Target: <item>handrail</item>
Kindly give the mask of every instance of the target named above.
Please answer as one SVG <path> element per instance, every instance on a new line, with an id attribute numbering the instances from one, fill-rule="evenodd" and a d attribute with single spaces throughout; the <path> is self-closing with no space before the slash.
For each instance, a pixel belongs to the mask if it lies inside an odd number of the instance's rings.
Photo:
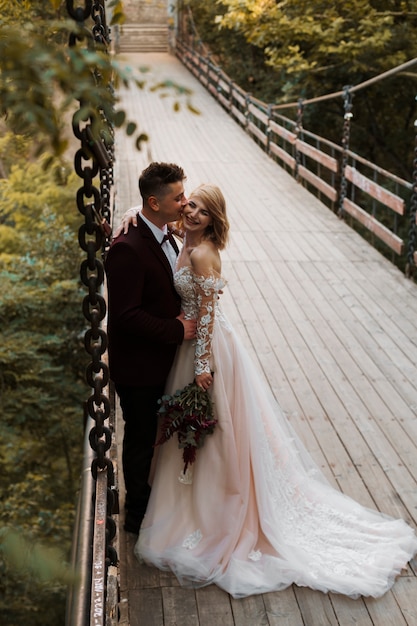
<path id="1" fill-rule="evenodd" d="M 176 54 L 181 61 L 270 157 L 274 159 L 310 191 L 340 216 L 367 233 L 367 240 L 400 266 L 404 265 L 404 253 L 412 238 L 406 239 L 406 229 L 410 228 L 404 209 L 412 197 L 414 185 L 349 150 L 349 138 L 351 118 L 351 93 L 403 70 L 417 62 L 417 58 L 353 87 L 345 87 L 343 91 L 319 97 L 325 99 L 343 95 L 345 108 L 342 137 L 340 146 L 303 128 L 303 106 L 319 100 L 313 99 L 278 106 L 265 103 L 246 92 L 225 74 L 213 61 L 210 54 L 203 56 L 199 50 L 208 49 L 199 42 L 197 51 L 194 47 L 194 37 L 190 42 L 177 35 Z M 297 106 L 297 120 L 291 120 L 277 111 L 293 105 Z M 409 249 L 408 258 L 413 258 Z"/>
<path id="2" fill-rule="evenodd" d="M 78 503 L 76 511 L 76 518 L 74 527 L 71 560 L 71 568 L 75 575 L 75 581 L 69 588 L 67 593 L 66 614 L 65 626 L 87 626 L 90 622 L 91 583 L 92 575 L 92 542 L 94 518 L 92 507 L 94 482 L 91 476 L 91 464 L 95 455 L 89 443 L 89 433 L 94 424 L 92 418 L 88 417 L 85 431 L 84 446 L 81 480 Z"/>
<path id="3" fill-rule="evenodd" d="M 72 551 L 70 562 L 71 569 L 74 575 L 72 584 L 68 588 L 67 593 L 65 626 L 110 626 L 117 623 L 117 597 L 118 593 L 116 568 L 107 562 L 106 552 L 108 549 L 106 536 L 108 529 L 107 509 L 109 505 L 107 472 L 100 472 L 94 481 L 91 475 L 91 465 L 95 456 L 90 444 L 89 436 L 95 421 L 87 414 L 84 439 L 84 447 L 80 487 L 73 533 Z M 115 431 L 114 405 L 115 401 L 113 389 L 110 385 L 109 398 L 112 408 L 110 419 L 110 428 Z M 110 456 L 113 460 L 116 456 L 116 445 L 113 440 Z"/>
<path id="4" fill-rule="evenodd" d="M 416 64 L 417 64 L 417 58 L 415 58 L 410 60 L 361 83 L 355 86 L 349 86 L 350 93 L 354 93 L 403 71 Z M 324 101 L 338 97 L 343 97 L 345 92 L 343 90 L 312 98 L 302 100 L 303 105 L 307 104 L 311 104 Z M 283 103 L 279 105 L 273 105 L 273 109 L 275 110 L 293 107 L 298 107 L 300 103 L 298 102 L 287 103 Z M 417 74 L 415 76 L 417 79 Z"/>

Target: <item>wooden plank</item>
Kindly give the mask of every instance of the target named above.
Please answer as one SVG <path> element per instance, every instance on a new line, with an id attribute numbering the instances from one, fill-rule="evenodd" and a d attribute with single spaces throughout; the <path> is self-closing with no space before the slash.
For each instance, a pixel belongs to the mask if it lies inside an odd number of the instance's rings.
<path id="1" fill-rule="evenodd" d="M 212 84 L 209 84 L 208 89 L 209 92 L 217 99 L 218 99 L 218 91 L 216 86 Z"/>
<path id="2" fill-rule="evenodd" d="M 273 142 L 270 142 L 269 147 L 269 151 L 279 159 L 289 166 L 293 170 L 295 170 L 296 164 L 296 159 L 287 152 L 282 148 Z"/>
<path id="3" fill-rule="evenodd" d="M 394 626 L 407 626 L 407 623 L 392 591 L 390 591 L 382 597 L 377 599 L 370 598 L 364 600 L 372 620 L 375 625 L 382 624 L 388 624 Z"/>
<path id="4" fill-rule="evenodd" d="M 254 595 L 240 599 L 231 599 L 231 603 L 235 624 L 239 626 L 265 626 L 269 626 L 268 618 L 262 595 Z"/>
<path id="5" fill-rule="evenodd" d="M 273 133 L 277 134 L 279 136 L 286 141 L 294 145 L 297 138 L 297 135 L 284 127 L 280 125 L 273 120 L 269 120 L 269 125 Z"/>
<path id="6" fill-rule="evenodd" d="M 295 593 L 297 600 L 304 624 L 310 626 L 339 626 L 338 621 L 336 616 L 329 596 L 321 593 L 319 593 L 307 588 L 302 588 L 295 586 Z"/>
<path id="7" fill-rule="evenodd" d="M 339 312 L 341 321 L 345 321 L 350 310 L 354 314 L 353 318 L 365 328 L 361 340 L 363 348 L 358 347 L 361 362 L 369 362 L 369 367 L 377 363 L 380 369 L 369 370 L 372 381 L 377 377 L 395 381 L 397 388 L 403 390 L 408 388 L 407 379 L 413 384 L 413 391 L 405 395 L 406 406 L 395 397 L 397 409 L 404 411 L 408 405 L 407 416 L 413 415 L 410 409 L 414 404 L 415 384 L 413 366 L 410 362 L 409 343 L 415 328 L 415 321 L 412 317 L 407 320 L 409 308 L 413 309 L 413 295 L 404 291 L 400 302 L 395 298 L 388 298 L 384 296 L 388 291 L 397 289 L 401 281 L 406 288 L 408 281 L 397 268 L 392 268 L 393 272 L 391 279 L 380 267 L 381 259 L 380 255 L 376 254 L 375 265 L 364 267 L 358 262 L 348 269 L 342 264 L 330 267 L 325 262 L 315 266 L 315 271 L 320 270 L 315 280 L 319 282 L 323 297 L 329 296 L 327 281 L 331 281 L 334 287 L 333 301 L 335 296 L 343 298 L 345 309 Z M 369 272 L 372 272 L 373 280 L 369 281 Z M 416 439 L 417 432 L 413 430 L 411 434 Z M 390 396 L 394 393 L 390 385 L 389 392 Z M 397 379 L 396 371 L 402 375 Z M 361 327 L 356 323 L 354 329 Z"/>
<path id="8" fill-rule="evenodd" d="M 231 105 L 230 100 L 230 99 L 225 97 L 221 92 L 217 92 L 217 94 L 216 96 L 219 102 L 228 110 L 229 110 Z"/>
<path id="9" fill-rule="evenodd" d="M 267 127 L 269 122 L 269 118 L 268 114 L 264 112 L 252 103 L 249 103 L 248 108 L 249 111 L 251 115 L 262 123 L 266 127 Z"/>
<path id="10" fill-rule="evenodd" d="M 125 533 L 126 548 L 125 561 L 126 573 L 129 589 L 139 589 L 145 586 L 151 588 L 157 588 L 160 584 L 160 575 L 159 570 L 140 563 L 134 553 L 134 547 L 137 540 L 137 537 L 131 533 Z"/>
<path id="11" fill-rule="evenodd" d="M 194 591 L 178 587 L 164 587 L 162 591 L 163 612 L 164 618 L 162 623 L 166 626 L 199 626 L 198 610 Z"/>
<path id="12" fill-rule="evenodd" d="M 399 255 L 403 254 L 404 248 L 404 241 L 399 237 L 393 233 L 386 227 L 363 209 L 349 199 L 345 198 L 343 201 L 343 209 L 358 221 L 370 231 L 373 233 L 395 252 Z"/>
<path id="13" fill-rule="evenodd" d="M 174 573 L 170 571 L 165 570 L 161 570 L 159 573 L 159 579 L 161 588 L 162 587 L 172 587 L 172 586 L 176 587 L 180 586 L 180 584 Z"/>
<path id="14" fill-rule="evenodd" d="M 416 577 L 406 576 L 408 577 L 401 577 L 397 582 L 393 588 L 393 593 L 401 609 L 402 614 L 408 626 L 414 626 L 417 622 L 417 605 L 416 601 L 417 595 L 417 581 Z"/>
<path id="15" fill-rule="evenodd" d="M 293 626 L 296 624 L 304 624 L 300 611 L 294 592 L 293 585 L 290 588 L 277 592 L 268 593 L 263 596 L 265 606 L 268 619 L 269 626 Z"/>
<path id="16" fill-rule="evenodd" d="M 372 197 L 401 215 L 404 215 L 405 211 L 405 202 L 404 200 L 362 174 L 355 168 L 347 165 L 345 169 L 345 176 L 349 181 Z"/>
<path id="17" fill-rule="evenodd" d="M 297 327 L 291 326 L 291 320 L 284 317 L 282 307 L 279 308 L 280 325 L 284 327 L 288 333 L 288 343 L 296 345 L 300 367 L 310 373 L 311 384 L 316 387 L 318 397 L 326 401 L 325 406 L 332 425 L 337 429 L 338 437 L 343 439 L 344 448 L 339 451 L 340 441 L 336 443 L 330 439 L 329 426 L 324 424 L 320 436 L 320 442 L 325 448 L 325 453 L 331 466 L 336 468 L 338 479 L 343 481 L 343 490 L 368 506 L 373 506 L 371 501 L 364 499 L 353 474 L 339 475 L 338 466 L 332 458 L 333 453 L 338 457 L 338 462 L 342 464 L 347 449 L 355 465 L 366 482 L 371 493 L 378 493 L 377 504 L 382 511 L 401 517 L 407 517 L 407 512 L 400 506 L 391 484 L 387 479 L 389 474 L 391 479 L 395 477 L 395 488 L 401 492 L 404 501 L 409 501 L 409 509 L 417 505 L 417 499 L 406 492 L 413 489 L 413 482 L 409 477 L 410 466 L 401 467 L 401 462 L 384 436 L 375 435 L 381 421 L 391 433 L 395 432 L 391 413 L 361 375 L 352 370 L 352 361 L 348 361 L 347 367 L 344 372 L 340 372 L 339 365 L 344 360 L 343 340 L 350 340 L 346 327 L 346 321 L 340 324 L 342 342 L 335 341 L 336 337 L 328 332 L 328 324 L 317 316 L 314 297 L 310 293 L 318 281 L 318 277 L 314 274 L 303 281 L 297 273 L 283 273 L 282 267 L 280 273 L 286 284 L 292 285 L 294 302 L 281 284 L 276 284 L 277 293 L 285 293 L 285 304 L 288 309 L 288 314 L 299 318 L 299 314 L 294 307 L 295 302 L 302 306 L 303 297 L 307 297 L 306 306 L 313 317 L 322 338 L 322 345 L 310 324 L 298 322 Z M 379 416 L 373 433 L 374 437 L 370 438 L 369 415 L 355 389 L 348 385 L 349 375 L 364 383 L 359 392 L 364 399 L 375 398 L 379 404 L 370 407 L 370 414 Z M 403 455 L 409 451 L 408 461 L 415 466 L 416 451 L 412 441 L 403 438 L 401 446 L 401 432 L 397 449 Z M 326 378 L 332 383 L 333 390 L 317 389 L 317 361 Z M 388 475 L 382 474 L 378 466 L 379 457 L 390 459 Z M 280 344 L 276 351 L 285 357 L 285 369 L 292 372 L 292 364 L 289 356 Z M 335 403 L 338 398 L 332 399 L 335 391 L 355 418 L 353 425 L 345 408 Z M 306 346 L 314 347 L 314 361 L 306 349 L 299 344 L 298 337 L 301 333 Z M 263 268 L 267 275 L 271 274 L 270 264 L 266 263 Z M 273 328 L 270 320 L 264 319 L 263 324 L 269 328 Z M 267 301 L 274 304 L 274 296 L 269 292 Z M 323 294 L 317 294 L 317 301 L 323 304 Z M 363 433 L 363 440 L 357 438 L 354 432 Z M 363 414 L 363 426 L 359 420 L 355 428 L 356 418 L 360 418 Z M 257 284 L 262 285 L 259 273 L 256 277 Z M 302 399 L 301 390 L 295 389 L 297 396 Z M 374 455 L 370 454 L 369 445 L 374 446 Z M 338 363 L 332 358 L 332 354 L 338 354 Z M 317 435 L 317 416 L 313 426 Z M 295 269 L 300 265 L 292 263 L 291 267 Z M 310 439 L 306 445 L 310 450 Z M 389 388 L 388 393 L 392 394 L 393 390 Z M 314 407 L 310 404 L 308 411 Z M 359 361 L 362 356 L 359 352 Z"/>
<path id="18" fill-rule="evenodd" d="M 234 84 L 232 84 L 231 98 L 232 100 L 234 99 L 238 101 L 241 105 L 246 107 L 246 93 Z"/>
<path id="19" fill-rule="evenodd" d="M 221 78 L 219 80 L 219 86 L 224 92 L 229 93 L 230 91 L 230 83 L 225 80 Z"/>
<path id="20" fill-rule="evenodd" d="M 353 599 L 337 594 L 330 594 L 330 599 L 338 621 L 339 626 L 372 626 L 373 623 L 370 617 L 363 598 Z"/>
<path id="21" fill-rule="evenodd" d="M 206 76 L 204 77 L 208 77 L 209 68 L 210 68 L 209 64 L 206 58 L 202 57 L 199 57 L 197 63 L 199 66 L 201 70 L 201 72 Z"/>
<path id="22" fill-rule="evenodd" d="M 351 325 L 349 321 L 349 309 L 345 306 L 346 296 L 334 305 L 335 297 L 331 295 L 330 272 L 321 276 L 313 266 L 309 264 L 307 276 L 303 279 L 300 272 L 293 275 L 293 281 L 309 299 L 309 308 L 316 321 L 316 325 L 323 342 L 331 353 L 337 354 L 337 364 L 326 354 L 321 354 L 314 336 L 305 336 L 306 341 L 315 346 L 315 355 L 319 358 L 325 373 L 351 415 L 354 423 L 347 433 L 346 448 L 359 445 L 354 438 L 355 424 L 366 440 L 373 453 L 373 457 L 382 467 L 385 476 L 377 476 L 374 484 L 370 483 L 370 478 L 375 471 L 375 467 L 368 471 L 363 465 L 368 463 L 369 452 L 364 451 L 360 469 L 361 474 L 365 476 L 371 493 L 377 494 L 376 501 L 379 508 L 390 514 L 407 518 L 409 512 L 417 506 L 416 491 L 410 473 L 416 481 L 416 460 L 417 454 L 412 427 L 414 423 L 412 412 L 407 409 L 409 416 L 406 430 L 393 419 L 393 415 L 399 414 L 405 416 L 404 409 L 395 389 L 384 378 L 384 389 L 380 390 L 377 380 L 382 378 L 377 366 L 381 360 L 381 355 L 370 356 L 367 339 L 368 329 L 358 334 L 359 326 L 355 324 L 356 337 L 351 335 Z M 334 315 L 329 311 L 326 317 L 331 319 L 330 323 L 319 316 L 322 301 L 328 302 L 328 307 L 334 308 Z M 408 506 L 408 511 L 400 506 L 396 494 L 400 494 L 402 499 Z M 378 488 L 379 481 L 386 486 L 382 489 Z M 386 398 L 380 398 L 386 387 Z M 337 426 L 339 435 L 343 436 L 343 431 Z M 386 406 L 392 396 L 392 406 Z M 352 280 L 352 284 L 356 285 L 357 280 Z M 352 379 L 353 387 L 348 383 Z"/>
<path id="23" fill-rule="evenodd" d="M 209 79 L 215 84 L 217 85 L 218 81 L 218 73 L 209 66 L 208 75 Z"/>
<path id="24" fill-rule="evenodd" d="M 236 107 L 232 105 L 230 108 L 231 115 L 232 114 L 242 125 L 246 126 L 247 124 L 247 119 L 245 115 L 238 109 Z"/>
<path id="25" fill-rule="evenodd" d="M 190 69 L 193 74 L 198 78 L 200 75 L 200 69 L 198 65 L 198 64 L 191 63 L 188 65 L 188 69 Z"/>
<path id="26" fill-rule="evenodd" d="M 160 626 L 165 623 L 164 616 L 164 611 L 162 599 L 162 591 L 160 588 L 152 589 L 145 588 L 141 589 L 134 589 L 129 592 L 129 626 Z"/>
<path id="27" fill-rule="evenodd" d="M 235 625 L 229 594 L 213 585 L 196 590 L 196 596 L 200 626 L 233 626 Z"/>
<path id="28" fill-rule="evenodd" d="M 256 136 L 263 145 L 267 145 L 267 138 L 264 132 L 256 126 L 253 122 L 249 121 L 247 125 L 247 129 L 252 135 Z"/>
<path id="29" fill-rule="evenodd" d="M 334 158 L 315 147 L 297 138 L 295 142 L 296 150 L 304 154 L 328 169 L 336 173 L 338 172 L 339 166 L 337 159 Z"/>
<path id="30" fill-rule="evenodd" d="M 299 164 L 298 171 L 299 176 L 311 184 L 330 199 L 333 201 L 336 201 L 338 196 L 337 190 L 323 180 L 305 167 Z"/>

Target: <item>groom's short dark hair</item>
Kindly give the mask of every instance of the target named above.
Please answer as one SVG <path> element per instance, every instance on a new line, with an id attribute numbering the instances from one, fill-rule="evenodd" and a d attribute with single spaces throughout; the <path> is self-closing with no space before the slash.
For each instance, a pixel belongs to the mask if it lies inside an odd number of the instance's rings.
<path id="1" fill-rule="evenodd" d="M 186 178 L 184 171 L 180 166 L 171 163 L 157 162 L 152 162 L 148 167 L 143 170 L 139 178 L 139 188 L 142 199 L 145 201 L 151 196 L 164 196 L 166 192 L 166 186 L 172 183 L 181 182 Z"/>

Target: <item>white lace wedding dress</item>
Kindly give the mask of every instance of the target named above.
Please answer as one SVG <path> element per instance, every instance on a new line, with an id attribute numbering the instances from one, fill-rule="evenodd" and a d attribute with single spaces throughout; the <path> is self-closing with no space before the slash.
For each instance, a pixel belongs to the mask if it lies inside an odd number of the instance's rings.
<path id="1" fill-rule="evenodd" d="M 162 569 L 172 569 L 183 586 L 201 586 L 214 583 L 234 596 L 239 597 L 283 589 L 293 583 L 319 590 L 337 592 L 353 597 L 361 595 L 377 597 L 385 593 L 417 550 L 417 538 L 412 529 L 402 520 L 396 520 L 366 508 L 331 487 L 296 436 L 219 307 L 218 292 L 226 285 L 220 277 L 196 277 L 187 266 L 176 273 L 175 283 L 187 315 L 195 317 L 202 303 L 206 313 L 200 318 L 197 344 L 187 341 L 180 347 L 168 383 L 167 393 L 173 393 L 193 380 L 195 371 L 214 370 L 214 380 L 211 392 L 218 420 L 214 434 L 207 437 L 187 475 L 182 475 L 183 461 L 176 437 L 158 447 L 150 501 L 135 549 L 138 559 Z"/>

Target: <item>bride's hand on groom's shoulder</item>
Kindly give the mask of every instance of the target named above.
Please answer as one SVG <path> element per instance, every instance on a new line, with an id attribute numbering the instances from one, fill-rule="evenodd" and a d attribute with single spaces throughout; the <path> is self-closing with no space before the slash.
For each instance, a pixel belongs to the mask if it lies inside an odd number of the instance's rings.
<path id="1" fill-rule="evenodd" d="M 121 234 L 127 234 L 129 229 L 130 225 L 137 227 L 137 215 L 140 210 L 140 206 L 136 207 L 133 207 L 127 210 L 123 215 L 120 223 L 114 234 L 113 238 L 117 237 Z"/>

